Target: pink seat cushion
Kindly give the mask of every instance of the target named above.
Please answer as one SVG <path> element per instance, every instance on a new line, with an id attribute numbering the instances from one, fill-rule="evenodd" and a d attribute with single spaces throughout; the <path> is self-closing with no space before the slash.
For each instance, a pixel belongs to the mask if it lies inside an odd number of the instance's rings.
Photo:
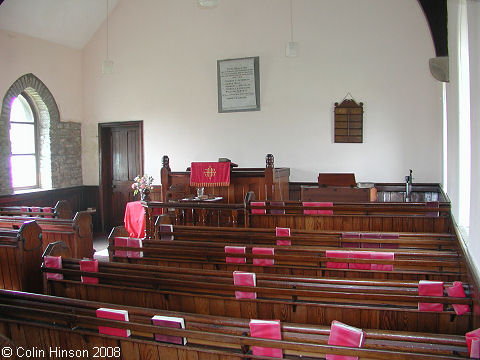
<path id="1" fill-rule="evenodd" d="M 348 251 L 334 250 L 326 250 L 326 257 L 329 258 L 339 258 L 346 259 L 350 256 Z M 327 261 L 326 265 L 328 269 L 329 268 L 344 269 L 348 269 L 348 263 L 346 262 L 339 262 Z"/>
<path id="2" fill-rule="evenodd" d="M 418 291 L 419 296 L 434 296 L 443 297 L 443 281 L 437 281 L 419 280 Z M 428 311 L 439 312 L 443 311 L 443 303 L 418 303 L 418 311 Z"/>
<path id="3" fill-rule="evenodd" d="M 370 251 L 371 259 L 386 260 L 394 260 L 394 253 L 392 252 L 378 252 L 372 251 L 371 253 Z M 371 266 L 371 270 L 392 271 L 393 271 L 393 264 L 373 264 L 372 262 Z"/>
<path id="4" fill-rule="evenodd" d="M 266 214 L 266 209 L 264 208 L 261 209 L 257 208 L 256 209 L 252 208 L 251 210 L 251 214 Z M 265 206 L 265 202 L 250 202 L 250 205 L 253 206 Z"/>
<path id="5" fill-rule="evenodd" d="M 333 202 L 304 202 L 302 203 L 303 207 L 333 207 Z M 306 214 L 328 215 L 333 215 L 333 209 L 331 210 L 326 209 L 324 210 L 317 209 L 313 210 L 310 210 L 304 209 L 303 213 Z"/>
<path id="6" fill-rule="evenodd" d="M 371 252 L 367 251 L 350 251 L 349 254 L 349 258 L 352 259 L 370 259 L 371 257 Z M 371 268 L 371 264 L 369 263 L 363 263 L 349 262 L 349 268 L 351 269 L 364 270 L 370 270 Z"/>

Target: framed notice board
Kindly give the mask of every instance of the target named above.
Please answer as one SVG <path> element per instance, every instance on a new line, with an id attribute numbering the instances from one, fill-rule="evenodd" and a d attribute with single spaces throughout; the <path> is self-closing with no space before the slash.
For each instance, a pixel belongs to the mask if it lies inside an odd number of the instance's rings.
<path id="1" fill-rule="evenodd" d="M 248 58 L 229 59 L 217 61 L 218 106 L 218 112 L 260 111 L 260 91 L 259 68 L 259 57 L 246 57 Z"/>
<path id="2" fill-rule="evenodd" d="M 335 103 L 334 118 L 334 143 L 363 143 L 363 104 L 361 101 L 358 105 L 353 99 L 345 99 L 341 104 Z"/>

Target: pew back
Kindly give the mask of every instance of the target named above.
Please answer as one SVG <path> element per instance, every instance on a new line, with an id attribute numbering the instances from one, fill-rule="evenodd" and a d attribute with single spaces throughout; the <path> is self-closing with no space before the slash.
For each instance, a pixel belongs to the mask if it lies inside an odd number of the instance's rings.
<path id="1" fill-rule="evenodd" d="M 443 360 L 448 359 L 464 359 L 468 355 L 464 338 L 460 336 L 418 333 L 388 332 L 365 330 L 365 343 L 362 349 L 351 349 L 327 345 L 330 327 L 303 325 L 281 322 L 281 340 L 272 340 L 250 337 L 249 320 L 245 319 L 185 313 L 148 308 L 119 306 L 112 304 L 68 299 L 35 294 L 30 294 L 0 290 L 0 339 L 13 348 L 36 349 L 39 357 L 51 349 L 77 352 L 79 358 L 92 358 L 99 355 L 99 349 L 109 349 L 113 352 L 104 356 L 128 360 L 152 358 L 179 359 L 245 359 L 252 358 L 251 345 L 282 348 L 285 356 L 290 359 L 310 358 L 315 359 L 324 358 L 325 353 L 360 356 L 375 359 Z M 126 322 L 96 318 L 95 313 L 98 308 L 122 309 L 128 312 L 130 321 Z M 152 325 L 152 318 L 156 315 L 183 318 L 185 326 L 183 330 Z M 98 326 L 110 326 L 120 328 L 127 328 L 132 332 L 130 337 L 116 337 L 99 334 Z M 187 338 L 186 345 L 178 345 L 155 341 L 155 334 L 183 337 Z"/>
<path id="2" fill-rule="evenodd" d="M 353 326 L 386 330 L 419 331 L 437 331 L 441 333 L 463 334 L 469 330 L 471 325 L 470 313 L 464 315 L 452 317 L 453 311 L 429 312 L 422 312 L 417 309 L 419 302 L 436 302 L 450 305 L 454 303 L 471 305 L 472 301 L 468 298 L 458 298 L 417 296 L 418 283 L 412 282 L 378 281 L 370 282 L 365 280 L 358 283 L 353 280 L 343 280 L 338 285 L 321 279 L 263 274 L 256 274 L 256 287 L 235 285 L 231 272 L 149 266 L 135 264 L 99 263 L 99 273 L 86 273 L 79 270 L 78 259 L 63 259 L 63 269 L 42 269 L 47 272 L 58 272 L 64 275 L 64 280 L 52 279 L 48 280 L 48 291 L 57 296 L 76 297 L 82 299 L 91 299 L 128 305 L 152 306 L 156 308 L 215 315 L 272 319 L 318 325 L 327 325 L 334 320 L 348 322 Z M 99 284 L 81 283 L 80 275 L 99 277 Z M 253 297 L 237 299 L 237 291 L 257 294 Z"/>
<path id="3" fill-rule="evenodd" d="M 429 204 L 425 203 L 340 203 L 327 206 L 304 206 L 302 202 L 294 201 L 276 201 L 248 202 L 244 204 L 226 204 L 194 202 L 173 202 L 165 203 L 153 201 L 145 204 L 146 210 L 146 226 L 147 238 L 153 238 L 153 216 L 149 215 L 160 209 L 169 216 L 171 223 L 178 225 L 212 226 L 268 228 L 287 227 L 294 229 L 321 230 L 356 231 L 413 232 L 428 232 L 445 233 L 452 232 L 452 224 L 450 218 L 450 203 L 444 203 Z M 318 211 L 324 212 L 321 214 L 311 214 Z"/>
<path id="4" fill-rule="evenodd" d="M 0 215 L 17 216 L 37 217 L 52 218 L 67 219 L 71 219 L 72 215 L 72 210 L 71 206 L 69 202 L 65 200 L 59 200 L 54 207 L 45 207 L 24 205 L 14 206 L 4 206 L 0 207 Z"/>
<path id="5" fill-rule="evenodd" d="M 0 227 L 16 229 L 20 227 L 23 223 L 30 221 L 35 220 L 42 230 L 43 247 L 41 250 L 45 250 L 48 244 L 57 241 L 63 241 L 70 247 L 73 256 L 79 258 L 86 257 L 91 258 L 93 255 L 93 236 L 92 219 L 90 213 L 84 211 L 76 213 L 73 219 L 47 218 L 38 217 L 0 216 Z"/>
<path id="6" fill-rule="evenodd" d="M 30 221 L 22 224 L 20 228 L 16 230 L 10 229 L 0 229 L 0 287 L 6 289 L 38 292 L 42 292 L 42 277 L 40 272 L 42 248 L 42 231 L 38 224 L 34 221 Z"/>

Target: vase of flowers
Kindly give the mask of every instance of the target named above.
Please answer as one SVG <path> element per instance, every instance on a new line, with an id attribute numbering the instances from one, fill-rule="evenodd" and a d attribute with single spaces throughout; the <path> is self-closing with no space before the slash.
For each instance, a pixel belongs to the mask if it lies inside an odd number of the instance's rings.
<path id="1" fill-rule="evenodd" d="M 152 184 L 153 182 L 153 177 L 145 174 L 146 175 L 140 176 L 139 174 L 136 178 L 135 176 L 134 182 L 131 186 L 134 191 L 134 196 L 140 193 L 141 202 L 142 201 L 149 201 L 150 199 L 150 193 L 153 188 Z"/>

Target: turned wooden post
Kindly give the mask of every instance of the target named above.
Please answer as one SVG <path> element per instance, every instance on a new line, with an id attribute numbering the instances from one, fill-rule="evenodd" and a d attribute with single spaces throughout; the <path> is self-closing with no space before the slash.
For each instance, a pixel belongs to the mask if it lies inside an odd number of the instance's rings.
<path id="1" fill-rule="evenodd" d="M 150 240 L 154 239 L 154 227 L 152 213 L 152 208 L 148 207 L 148 203 L 144 203 L 143 206 L 144 206 L 145 216 L 145 238 L 146 240 Z"/>
<path id="2" fill-rule="evenodd" d="M 161 191 L 162 197 L 161 201 L 163 202 L 167 202 L 167 200 L 166 195 L 167 191 L 171 185 L 170 182 L 170 174 L 171 170 L 169 164 L 169 157 L 165 154 L 162 158 L 162 167 L 160 172 L 162 189 Z"/>
<path id="3" fill-rule="evenodd" d="M 238 227 L 238 211 L 236 210 L 232 210 L 232 227 Z"/>
<path id="4" fill-rule="evenodd" d="M 274 156 L 271 154 L 267 154 L 266 157 L 265 179 L 265 192 L 266 200 L 273 200 L 274 192 L 273 174 L 274 170 Z"/>
<path id="5" fill-rule="evenodd" d="M 181 209 L 177 208 L 176 207 L 174 211 L 175 213 L 175 221 L 174 225 L 184 225 L 183 222 L 183 211 Z"/>
<path id="6" fill-rule="evenodd" d="M 207 226 L 207 210 L 205 209 L 198 209 L 196 212 L 197 219 L 196 220 L 196 225 L 203 226 Z"/>

